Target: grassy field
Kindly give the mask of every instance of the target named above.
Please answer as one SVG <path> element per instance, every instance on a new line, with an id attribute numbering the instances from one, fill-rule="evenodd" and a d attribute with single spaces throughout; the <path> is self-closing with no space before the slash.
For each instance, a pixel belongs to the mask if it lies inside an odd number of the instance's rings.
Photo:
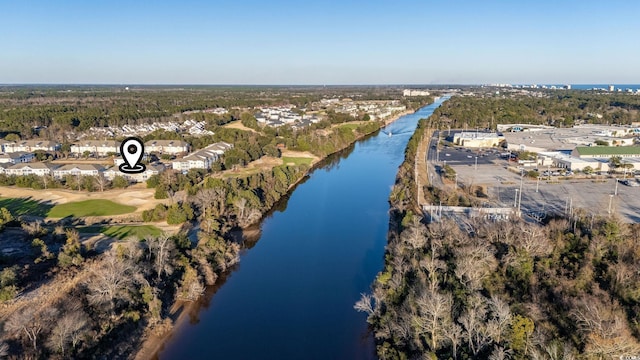
<path id="1" fill-rule="evenodd" d="M 160 229 L 152 225 L 140 225 L 138 226 L 125 225 L 121 226 L 91 226 L 78 228 L 79 233 L 100 233 L 114 238 L 123 239 L 130 236 L 134 236 L 140 239 L 143 239 L 148 236 L 159 236 L 162 232 Z"/>
<path id="2" fill-rule="evenodd" d="M 293 163 L 295 165 L 300 165 L 304 164 L 306 165 L 310 165 L 313 159 L 312 158 L 304 157 L 282 157 L 283 164 L 289 164 Z"/>
<path id="3" fill-rule="evenodd" d="M 337 127 L 344 128 L 348 128 L 352 130 L 352 131 L 357 128 L 363 124 L 357 123 L 345 123 L 347 124 L 342 124 L 335 126 Z"/>
<path id="4" fill-rule="evenodd" d="M 47 212 L 49 217 L 57 218 L 72 217 L 97 216 L 101 216 L 116 215 L 130 213 L 136 210 L 137 207 L 119 204 L 109 200 L 99 199 L 95 199 L 56 205 Z"/>
<path id="5" fill-rule="evenodd" d="M 33 216 L 46 217 L 48 213 L 53 206 L 51 203 L 34 200 L 30 198 L 0 198 L 0 208 L 3 207 L 7 208 L 14 216 L 27 215 Z"/>

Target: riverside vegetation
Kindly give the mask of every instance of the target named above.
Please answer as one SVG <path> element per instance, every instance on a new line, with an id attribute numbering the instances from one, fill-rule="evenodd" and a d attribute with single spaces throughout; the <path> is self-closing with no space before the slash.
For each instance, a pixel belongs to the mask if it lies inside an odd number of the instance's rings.
<path id="1" fill-rule="evenodd" d="M 426 224 L 415 201 L 414 162 L 419 141 L 425 127 L 442 124 L 443 118 L 449 120 L 463 108 L 471 112 L 475 103 L 495 114 L 503 110 L 496 105 L 517 102 L 512 99 L 489 101 L 455 97 L 439 108 L 429 120 L 423 118 L 408 146 L 391 195 L 391 222 L 384 269 L 376 278 L 371 294 L 364 294 L 354 308 L 366 312 L 377 343 L 377 354 L 382 359 L 436 358 L 441 359 L 602 359 L 640 354 L 640 224 L 624 224 L 615 217 L 591 217 L 579 211 L 571 218 L 556 216 L 539 225 L 516 219 L 502 222 L 474 219 L 463 229 L 451 220 Z M 426 196 L 439 196 L 452 204 L 475 202 L 472 195 L 425 187 Z M 530 98 L 515 106 L 526 108 Z"/>
<path id="2" fill-rule="evenodd" d="M 165 221 L 170 224 L 183 224 L 183 230 L 174 236 L 151 234 L 143 238 L 129 237 L 115 243 L 105 252 L 81 244 L 77 225 L 82 219 L 44 220 L 21 216 L 17 218 L 6 208 L 0 209 L 3 236 L 14 237 L 19 245 L 31 249 L 27 255 L 17 258 L 7 254 L 0 259 L 0 296 L 3 303 L 0 309 L 0 356 L 39 358 L 132 358 L 145 337 L 170 331 L 173 320 L 171 309 L 175 303 L 194 301 L 202 295 L 206 286 L 216 284 L 219 276 L 238 262 L 242 245 L 232 234 L 256 222 L 301 180 L 311 168 L 306 161 L 292 165 L 279 165 L 252 173 L 220 178 L 195 169 L 185 174 L 168 171 L 149 180 L 146 186 L 155 189 L 156 198 L 167 198 L 169 203 L 141 213 L 146 222 Z M 194 140 L 194 148 L 215 141 L 231 141 L 236 146 L 215 166 L 216 170 L 238 168 L 264 156 L 279 157 L 276 145 L 283 142 L 289 149 L 308 151 L 321 158 L 347 147 L 357 139 L 380 128 L 381 123 L 329 113 L 326 120 L 299 131 L 286 127 L 276 129 L 260 128 L 250 114 L 238 114 L 238 120 L 255 132 L 215 127 L 215 135 Z M 46 205 L 27 199 L 13 199 L 13 209 L 31 209 Z M 187 230 L 195 223 L 198 227 L 196 239 L 187 237 Z M 357 126 L 331 126 L 360 119 Z M 425 105 L 431 99 L 425 98 L 414 106 Z M 175 137 L 170 133 L 156 133 L 162 137 Z M 108 100 L 97 94 L 100 102 Z M 24 94 L 29 100 L 33 95 Z"/>

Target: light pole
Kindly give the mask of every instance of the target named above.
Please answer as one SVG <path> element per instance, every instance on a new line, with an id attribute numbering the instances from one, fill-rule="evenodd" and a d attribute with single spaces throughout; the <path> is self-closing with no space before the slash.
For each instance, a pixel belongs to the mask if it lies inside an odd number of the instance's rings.
<path id="1" fill-rule="evenodd" d="M 610 199 L 608 209 L 608 214 L 611 214 L 611 209 L 613 196 L 612 194 L 608 195 L 610 196 Z"/>
<path id="2" fill-rule="evenodd" d="M 520 212 L 521 204 L 522 193 L 523 179 L 523 175 L 521 175 L 520 192 L 519 191 L 518 206 L 518 212 Z"/>
<path id="3" fill-rule="evenodd" d="M 475 170 L 477 170 L 477 166 L 478 158 L 479 157 L 475 156 Z"/>
<path id="4" fill-rule="evenodd" d="M 517 206 L 518 194 L 518 190 L 516 187 L 515 191 L 514 204 L 514 208 L 518 207 Z"/>
<path id="5" fill-rule="evenodd" d="M 456 172 L 455 177 L 455 189 L 457 190 L 458 175 Z"/>
<path id="6" fill-rule="evenodd" d="M 536 193 L 538 193 L 539 185 L 540 176 L 537 177 L 536 188 Z"/>
<path id="7" fill-rule="evenodd" d="M 614 195 L 617 196 L 618 188 L 618 179 L 616 178 L 614 178 L 615 182 L 615 186 Z"/>
<path id="8" fill-rule="evenodd" d="M 550 178 L 551 174 L 550 169 L 550 165 L 548 165 L 548 170 L 547 172 L 548 176 L 548 180 L 552 179 Z"/>

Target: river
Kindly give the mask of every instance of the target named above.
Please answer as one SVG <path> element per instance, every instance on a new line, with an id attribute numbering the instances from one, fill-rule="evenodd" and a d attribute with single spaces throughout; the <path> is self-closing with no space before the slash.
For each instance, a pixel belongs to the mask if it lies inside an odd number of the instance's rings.
<path id="1" fill-rule="evenodd" d="M 242 254 L 241 261 L 219 288 L 210 290 L 201 306 L 191 312 L 184 322 L 176 324 L 173 334 L 159 354 L 161 359 L 375 359 L 374 339 L 367 331 L 366 314 L 354 311 L 353 306 L 363 292 L 369 292 L 371 284 L 383 265 L 389 218 L 388 198 L 398 167 L 403 160 L 405 147 L 420 118 L 427 118 L 444 99 L 422 108 L 414 114 L 405 115 L 376 134 L 358 142 L 350 148 L 327 159 L 325 164 L 314 170 L 306 181 L 299 184 L 287 200 L 261 222 L 261 237 L 251 248 Z"/>

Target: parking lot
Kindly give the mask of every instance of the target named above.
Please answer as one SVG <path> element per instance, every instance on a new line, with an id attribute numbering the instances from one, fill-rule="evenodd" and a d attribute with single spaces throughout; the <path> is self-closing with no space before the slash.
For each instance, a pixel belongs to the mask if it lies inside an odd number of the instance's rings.
<path id="1" fill-rule="evenodd" d="M 539 180 L 522 177 L 522 187 L 521 208 L 522 212 L 535 212 L 546 214 L 568 212 L 572 209 L 581 209 L 591 214 L 605 216 L 609 214 L 609 204 L 611 201 L 611 212 L 620 216 L 626 222 L 640 222 L 640 187 L 634 187 L 618 183 L 616 196 L 616 179 L 603 176 L 586 179 L 576 179 L 560 180 L 555 176 L 551 176 L 549 181 L 547 177 Z M 507 169 L 509 163 L 494 154 L 478 158 L 478 164 L 476 169 L 475 162 L 475 152 L 471 158 L 464 154 L 470 154 L 465 150 L 455 150 L 443 159 L 452 159 L 446 162 L 458 173 L 458 183 L 465 185 L 486 185 L 490 201 L 493 205 L 503 207 L 515 207 L 516 188 L 520 193 L 521 176 Z"/>

